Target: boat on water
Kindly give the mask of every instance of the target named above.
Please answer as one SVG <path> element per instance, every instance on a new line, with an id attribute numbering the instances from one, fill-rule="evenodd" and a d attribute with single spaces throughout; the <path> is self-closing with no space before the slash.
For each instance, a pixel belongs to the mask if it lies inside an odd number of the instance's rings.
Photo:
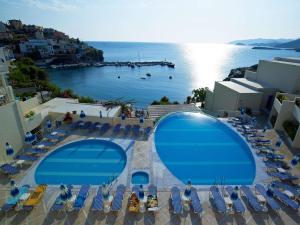
<path id="1" fill-rule="evenodd" d="M 147 77 L 151 77 L 151 73 L 147 73 L 146 75 Z"/>
<path id="2" fill-rule="evenodd" d="M 172 79 L 172 76 L 169 76 L 169 79 Z"/>
<path id="3" fill-rule="evenodd" d="M 175 64 L 173 63 L 169 63 L 167 66 L 170 68 L 175 68 Z"/>

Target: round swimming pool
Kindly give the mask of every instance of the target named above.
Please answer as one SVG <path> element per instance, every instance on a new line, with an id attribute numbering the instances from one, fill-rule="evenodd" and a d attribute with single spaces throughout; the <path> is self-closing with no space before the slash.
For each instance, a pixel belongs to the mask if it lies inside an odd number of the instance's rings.
<path id="1" fill-rule="evenodd" d="M 256 170 L 255 163 L 251 150 L 245 141 L 233 130 L 222 122 L 216 119 L 200 113 L 172 113 L 161 120 L 155 130 L 155 142 L 156 150 L 160 158 L 172 174 L 185 183 L 190 179 L 193 184 L 201 185 L 224 184 L 252 184 L 255 177 Z"/>
<path id="2" fill-rule="evenodd" d="M 78 185 L 85 184 L 98 185 L 106 182 L 110 182 L 116 178 L 122 172 L 125 167 L 127 158 L 125 153 L 121 147 L 113 142 L 94 139 L 89 140 L 83 140 L 70 143 L 60 147 L 46 157 L 38 166 L 35 173 L 35 180 L 37 184 L 71 184 Z"/>

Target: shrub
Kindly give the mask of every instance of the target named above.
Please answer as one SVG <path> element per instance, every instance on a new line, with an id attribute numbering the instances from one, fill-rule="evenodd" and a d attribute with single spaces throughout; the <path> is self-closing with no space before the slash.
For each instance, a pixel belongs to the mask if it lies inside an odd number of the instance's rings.
<path id="1" fill-rule="evenodd" d="M 24 117 L 26 118 L 30 118 L 34 116 L 35 114 L 35 112 L 33 111 L 28 112 L 27 115 L 26 113 Z"/>
<path id="2" fill-rule="evenodd" d="M 277 96 L 277 98 L 282 104 L 282 101 L 287 100 L 288 100 L 287 96 L 280 94 Z"/>
<path id="3" fill-rule="evenodd" d="M 89 97 L 82 96 L 78 98 L 79 103 L 95 103 L 96 102 L 93 98 Z"/>
<path id="4" fill-rule="evenodd" d="M 288 121 L 284 121 L 283 124 L 283 126 L 286 132 L 289 136 L 292 139 L 290 140 L 294 140 L 296 134 L 299 126 L 300 125 L 295 123 L 291 121 L 286 120 Z"/>

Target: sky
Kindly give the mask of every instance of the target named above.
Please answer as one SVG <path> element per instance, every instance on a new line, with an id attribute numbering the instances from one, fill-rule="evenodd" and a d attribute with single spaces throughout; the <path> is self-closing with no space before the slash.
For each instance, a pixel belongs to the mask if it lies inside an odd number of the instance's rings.
<path id="1" fill-rule="evenodd" d="M 72 37 L 79 38 L 85 41 L 118 41 L 175 42 L 183 43 L 196 42 L 225 43 L 235 40 L 254 38 L 300 38 L 300 0 L 0 0 L 0 20 L 4 22 L 10 19 L 20 19 L 26 24 L 33 24 L 45 27 L 51 27 L 64 32 Z"/>

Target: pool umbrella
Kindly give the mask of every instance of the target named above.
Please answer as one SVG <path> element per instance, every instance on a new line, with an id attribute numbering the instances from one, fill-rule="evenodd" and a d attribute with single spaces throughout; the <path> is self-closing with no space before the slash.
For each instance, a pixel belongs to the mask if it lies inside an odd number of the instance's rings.
<path id="1" fill-rule="evenodd" d="M 238 186 L 235 186 L 233 190 L 233 191 L 230 196 L 231 200 L 235 201 L 236 200 L 238 199 L 238 190 L 239 190 Z"/>
<path id="2" fill-rule="evenodd" d="M 35 141 L 36 141 L 36 137 L 37 139 L 36 134 L 32 134 L 30 131 L 30 138 L 31 136 L 30 140 L 31 138 L 31 143 Z"/>
<path id="3" fill-rule="evenodd" d="M 52 126 L 52 124 L 51 120 L 48 119 L 46 123 L 46 126 L 48 130 L 50 130 Z"/>
<path id="4" fill-rule="evenodd" d="M 11 189 L 10 193 L 12 197 L 14 197 L 18 195 L 19 193 L 19 189 L 14 180 L 12 180 L 10 181 Z"/>
<path id="5" fill-rule="evenodd" d="M 102 118 L 102 111 L 100 109 L 100 118 Z"/>
<path id="6" fill-rule="evenodd" d="M 279 149 L 282 143 L 281 139 L 278 139 L 275 144 L 275 146 Z"/>
<path id="7" fill-rule="evenodd" d="M 291 165 L 294 166 L 296 166 L 300 160 L 300 155 L 295 155 L 291 161 Z"/>
<path id="8" fill-rule="evenodd" d="M 190 197 L 191 193 L 191 187 L 192 185 L 190 180 L 188 180 L 187 185 L 185 189 L 184 194 L 186 197 Z"/>
<path id="9" fill-rule="evenodd" d="M 81 120 L 82 119 L 86 117 L 86 116 L 83 110 L 81 110 L 80 115 Z"/>
<path id="10" fill-rule="evenodd" d="M 267 196 L 269 197 L 273 197 L 273 191 L 272 186 L 269 186 L 266 192 Z"/>
<path id="11" fill-rule="evenodd" d="M 108 185 L 104 184 L 102 186 L 102 195 L 104 200 L 107 200 L 109 197 L 109 190 Z"/>
<path id="12" fill-rule="evenodd" d="M 144 118 L 145 117 L 141 116 L 139 122 L 142 123 L 144 122 Z"/>
<path id="13" fill-rule="evenodd" d="M 143 199 L 145 195 L 144 193 L 143 186 L 144 185 L 140 185 L 139 190 L 139 199 Z"/>
<path id="14" fill-rule="evenodd" d="M 10 144 L 8 143 L 6 143 L 6 155 L 9 156 L 14 154 L 14 150 Z"/>
<path id="15" fill-rule="evenodd" d="M 263 132 L 264 134 L 267 130 L 268 129 L 266 125 L 263 130 Z"/>
<path id="16" fill-rule="evenodd" d="M 66 186 L 61 184 L 60 187 L 61 192 L 60 195 L 61 200 L 65 201 L 71 198 L 72 196 L 71 190 Z"/>
<path id="17" fill-rule="evenodd" d="M 122 113 L 121 118 L 123 120 L 125 120 L 126 117 L 124 113 Z"/>
<path id="18" fill-rule="evenodd" d="M 30 132 L 26 132 L 25 135 L 25 143 L 27 144 L 31 144 L 31 136 Z"/>

